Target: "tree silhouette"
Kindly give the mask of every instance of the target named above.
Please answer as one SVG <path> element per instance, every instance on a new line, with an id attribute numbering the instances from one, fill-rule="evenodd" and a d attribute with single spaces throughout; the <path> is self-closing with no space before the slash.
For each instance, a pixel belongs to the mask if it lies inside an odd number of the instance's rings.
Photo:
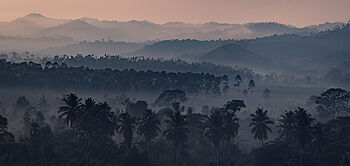
<path id="1" fill-rule="evenodd" d="M 88 139 L 96 139 L 94 140 L 100 139 L 98 140 L 107 139 L 114 134 L 115 126 L 114 118 L 114 114 L 111 111 L 111 107 L 105 102 L 96 104 L 96 103 L 93 99 L 89 98 L 87 98 L 82 106 L 82 109 L 79 115 L 79 117 L 77 127 L 81 134 Z"/>
<path id="2" fill-rule="evenodd" d="M 156 113 L 149 109 L 148 109 L 143 112 L 143 117 L 139 119 L 138 126 L 138 134 L 142 136 L 145 141 L 148 142 L 152 141 L 155 137 L 157 137 L 160 131 L 160 121 L 158 118 Z"/>
<path id="3" fill-rule="evenodd" d="M 177 89 L 173 90 L 166 90 L 162 92 L 156 100 L 154 104 L 158 106 L 170 106 L 174 103 L 181 103 L 187 101 L 186 93 L 181 90 Z"/>
<path id="4" fill-rule="evenodd" d="M 204 130 L 204 135 L 210 144 L 211 144 L 215 147 L 216 151 L 216 165 L 219 166 L 219 155 L 220 145 L 224 138 L 225 134 L 225 127 L 224 116 L 220 109 L 213 109 L 210 114 L 207 118 L 205 123 L 206 125 L 205 132 Z"/>
<path id="5" fill-rule="evenodd" d="M 76 121 L 78 117 L 79 111 L 81 104 L 81 98 L 80 98 L 75 94 L 72 93 L 65 95 L 63 99 L 62 100 L 65 104 L 65 105 L 60 107 L 58 111 L 58 112 L 60 115 L 60 117 L 64 117 L 66 124 L 68 127 L 72 127 Z"/>
<path id="6" fill-rule="evenodd" d="M 13 143 L 15 140 L 15 138 L 13 134 L 9 132 L 8 132 L 7 128 L 8 130 L 8 122 L 7 118 L 3 117 L 0 114 L 0 145 L 3 144 Z"/>
<path id="7" fill-rule="evenodd" d="M 234 87 L 239 87 L 242 82 L 242 79 L 240 75 L 236 75 L 235 80 Z"/>
<path id="8" fill-rule="evenodd" d="M 19 97 L 16 101 L 16 105 L 14 105 L 18 108 L 23 108 L 31 106 L 30 105 L 30 104 L 26 97 L 24 96 Z"/>
<path id="9" fill-rule="evenodd" d="M 185 120 L 185 116 L 181 114 L 181 113 L 178 108 L 174 108 L 174 111 L 170 112 L 172 113 L 167 114 L 168 119 L 163 122 L 167 125 L 167 126 L 165 131 L 163 133 L 168 141 L 172 142 L 175 147 L 175 152 L 176 166 L 180 165 L 179 164 L 179 157 L 180 151 L 183 146 L 183 145 L 188 139 L 188 135 L 187 135 L 189 131 L 187 127 L 186 126 L 187 124 Z"/>
<path id="10" fill-rule="evenodd" d="M 338 88 L 331 88 L 324 92 L 319 96 L 317 98 L 315 102 L 317 104 L 318 104 L 317 110 L 322 117 L 327 117 L 325 118 L 333 117 L 334 119 L 342 112 L 347 111 L 346 108 L 348 103 L 350 99 L 350 94 L 346 91 L 342 89 Z"/>
<path id="11" fill-rule="evenodd" d="M 230 141 L 238 135 L 238 131 L 240 126 L 239 124 L 239 120 L 235 114 L 236 113 L 226 112 L 224 114 L 224 123 L 225 137 L 224 137 L 226 142 L 230 143 Z"/>
<path id="12" fill-rule="evenodd" d="M 118 132 L 121 133 L 122 133 L 125 143 L 126 144 L 128 148 L 130 148 L 132 143 L 133 133 L 135 125 L 135 118 L 131 116 L 128 112 L 125 112 L 120 114 L 118 119 L 119 123 L 119 128 Z"/>
<path id="13" fill-rule="evenodd" d="M 313 147 L 314 153 L 316 157 L 318 166 L 321 166 L 321 153 L 327 145 L 328 143 L 327 136 L 325 133 L 325 124 L 318 122 L 313 126 L 313 130 L 311 143 Z"/>
<path id="14" fill-rule="evenodd" d="M 270 119 L 267 114 L 268 112 L 269 111 L 262 109 L 264 108 L 257 108 L 257 111 L 256 109 L 255 114 L 250 114 L 251 118 L 251 123 L 248 125 L 253 128 L 252 129 L 251 131 L 254 135 L 254 139 L 258 139 L 263 145 L 264 141 L 264 140 L 268 139 L 268 132 L 272 133 L 272 129 L 268 126 L 275 123 L 274 122 L 270 120 Z"/>
<path id="15" fill-rule="evenodd" d="M 271 90 L 267 88 L 265 88 L 263 92 L 263 96 L 266 100 L 267 99 L 271 97 Z"/>
<path id="16" fill-rule="evenodd" d="M 255 81 L 252 79 L 251 79 L 248 84 L 248 88 L 249 90 L 253 90 L 256 86 Z"/>
<path id="17" fill-rule="evenodd" d="M 279 129 L 278 131 L 280 135 L 280 139 L 288 144 L 289 144 L 293 143 L 293 139 L 294 125 L 294 112 L 292 111 L 285 111 L 285 112 L 281 117 L 279 121 L 279 125 L 277 126 Z"/>
<path id="18" fill-rule="evenodd" d="M 304 149 L 307 142 L 311 141 L 313 131 L 312 128 L 312 124 L 314 120 L 310 114 L 305 109 L 298 107 L 295 111 L 294 116 L 295 122 L 294 130 L 293 134 L 298 144 L 301 149 Z"/>
<path id="19" fill-rule="evenodd" d="M 244 103 L 244 101 L 240 100 L 230 100 L 232 101 L 228 101 L 223 107 L 223 110 L 228 112 L 231 113 L 235 114 L 235 113 L 240 111 L 241 109 L 246 107 Z"/>
<path id="20" fill-rule="evenodd" d="M 293 134 L 298 145 L 300 149 L 299 150 L 299 166 L 303 165 L 302 164 L 302 152 L 304 151 L 306 143 L 310 142 L 312 137 L 313 130 L 312 129 L 312 124 L 314 120 L 309 113 L 305 109 L 298 107 L 295 111 L 294 117 L 295 121 L 294 131 Z"/>

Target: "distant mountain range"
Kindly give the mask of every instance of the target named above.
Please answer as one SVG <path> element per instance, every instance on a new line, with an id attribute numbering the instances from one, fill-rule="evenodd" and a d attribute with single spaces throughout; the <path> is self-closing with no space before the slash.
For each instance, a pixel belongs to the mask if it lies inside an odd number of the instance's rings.
<path id="1" fill-rule="evenodd" d="M 350 61 L 350 26 L 339 22 L 308 26 L 302 28 L 270 22 L 264 23 L 232 24 L 225 24 L 212 22 L 203 24 L 193 24 L 178 22 L 171 22 L 164 24 L 157 24 L 146 21 L 130 21 L 126 22 L 112 21 L 105 21 L 89 18 L 84 18 L 73 20 L 48 18 L 39 14 L 30 14 L 12 21 L 0 23 L 0 52 L 21 51 L 28 51 L 32 54 L 47 55 L 51 56 L 58 55 L 93 54 L 98 56 L 106 54 L 128 56 L 126 57 L 140 56 L 152 58 L 181 59 L 192 61 L 204 61 L 231 66 L 244 66 L 266 72 L 270 71 L 304 73 L 305 75 L 323 72 L 340 65 L 345 61 Z"/>
<path id="2" fill-rule="evenodd" d="M 256 39 L 236 40 L 221 40 L 209 41 L 187 40 L 173 40 L 161 41 L 144 47 L 126 55 L 131 56 L 158 57 L 172 59 L 177 58 L 191 60 L 204 61 L 232 66 L 245 66 L 260 71 L 273 72 L 294 72 L 300 74 L 303 72 L 306 74 L 315 74 L 324 72 L 333 67 L 337 67 L 345 61 L 350 59 L 350 24 L 343 27 L 306 36 L 293 34 L 275 35 Z"/>
<path id="3" fill-rule="evenodd" d="M 70 38 L 69 44 L 86 40 L 91 41 L 104 39 L 109 40 L 132 42 L 139 42 L 163 40 L 174 39 L 218 40 L 219 39 L 225 40 L 230 39 L 251 39 L 259 37 L 269 36 L 275 34 L 292 34 L 307 35 L 311 33 L 317 33 L 324 30 L 332 29 L 337 26 L 344 24 L 340 22 L 322 24 L 299 28 L 293 26 L 280 24 L 272 22 L 260 23 L 237 24 L 217 23 L 213 22 L 202 24 L 194 24 L 179 22 L 171 22 L 164 24 L 157 24 L 146 21 L 131 21 L 125 22 L 100 20 L 91 18 L 83 18 L 74 20 L 68 19 L 59 19 L 49 18 L 36 13 L 33 13 L 9 22 L 4 22 L 0 23 L 0 35 L 5 37 L 40 38 L 44 36 L 54 38 Z M 34 50 L 37 48 L 28 48 Z M 1 47 L 0 49 L 5 49 Z"/>

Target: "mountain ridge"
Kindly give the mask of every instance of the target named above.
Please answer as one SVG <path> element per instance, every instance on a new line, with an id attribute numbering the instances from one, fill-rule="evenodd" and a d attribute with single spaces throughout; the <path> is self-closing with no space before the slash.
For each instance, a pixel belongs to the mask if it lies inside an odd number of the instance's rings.
<path id="1" fill-rule="evenodd" d="M 316 33 L 327 28 L 330 29 L 340 25 L 340 23 L 328 23 L 300 28 L 294 26 L 282 24 L 274 22 L 261 22 L 241 24 L 237 24 L 213 22 L 198 24 L 179 22 L 169 22 L 162 24 L 155 23 L 144 20 L 140 21 L 134 20 L 127 21 L 107 20 L 100 20 L 96 18 L 83 17 L 78 19 L 59 19 L 47 17 L 38 13 L 32 13 L 8 22 L 4 22 L 0 23 L 0 35 L 5 36 L 18 36 L 29 37 L 41 35 L 41 34 L 58 36 L 73 35 L 65 37 L 71 37 L 77 41 L 90 40 L 96 40 L 108 37 L 111 39 L 118 41 L 135 42 L 142 42 L 152 40 L 186 39 L 208 40 L 227 39 L 250 39 L 260 37 L 269 36 L 275 34 L 293 33 L 304 34 Z M 83 25 L 87 27 L 96 26 L 95 31 L 87 33 L 83 35 L 78 33 L 75 37 L 75 33 L 62 32 L 62 30 L 53 31 L 52 29 L 59 29 L 60 26 L 77 20 L 84 20 L 87 24 Z M 47 34 L 47 30 L 53 33 L 51 34 Z M 66 31 L 70 31 L 70 29 L 66 29 Z"/>

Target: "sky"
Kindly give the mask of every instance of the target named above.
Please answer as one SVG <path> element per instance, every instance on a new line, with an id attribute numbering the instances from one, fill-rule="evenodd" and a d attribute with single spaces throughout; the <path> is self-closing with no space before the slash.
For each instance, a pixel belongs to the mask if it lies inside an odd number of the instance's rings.
<path id="1" fill-rule="evenodd" d="M 73 19 L 84 17 L 88 17 L 97 18 L 103 20 L 116 20 L 120 21 L 139 20 L 145 20 L 157 23 L 164 23 L 174 21 L 180 21 L 190 23 L 204 23 L 208 22 L 233 23 L 264 22 L 277 22 L 285 24 L 294 25 L 299 27 L 327 22 L 333 22 L 338 21 L 347 22 L 350 18 L 350 0 L 0 0 L 0 21 L 10 21 L 33 12 L 42 14 L 47 17 Z"/>

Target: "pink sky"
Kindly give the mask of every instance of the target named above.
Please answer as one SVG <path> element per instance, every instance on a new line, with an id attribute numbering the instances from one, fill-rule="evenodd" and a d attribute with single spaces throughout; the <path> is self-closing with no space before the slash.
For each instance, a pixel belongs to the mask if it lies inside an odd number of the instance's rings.
<path id="1" fill-rule="evenodd" d="M 49 17 L 58 18 L 71 18 L 90 17 L 109 20 L 117 20 L 121 21 L 136 20 L 146 20 L 158 23 L 165 23 L 171 21 L 181 21 L 191 23 L 203 23 L 213 21 L 217 22 L 236 23 L 242 23 L 262 21 L 275 21 L 281 23 L 302 26 L 321 23 L 338 21 L 347 22 L 350 18 L 350 0 L 0 0 L 0 21 L 9 21 L 14 19 L 34 12 L 42 14 Z"/>

